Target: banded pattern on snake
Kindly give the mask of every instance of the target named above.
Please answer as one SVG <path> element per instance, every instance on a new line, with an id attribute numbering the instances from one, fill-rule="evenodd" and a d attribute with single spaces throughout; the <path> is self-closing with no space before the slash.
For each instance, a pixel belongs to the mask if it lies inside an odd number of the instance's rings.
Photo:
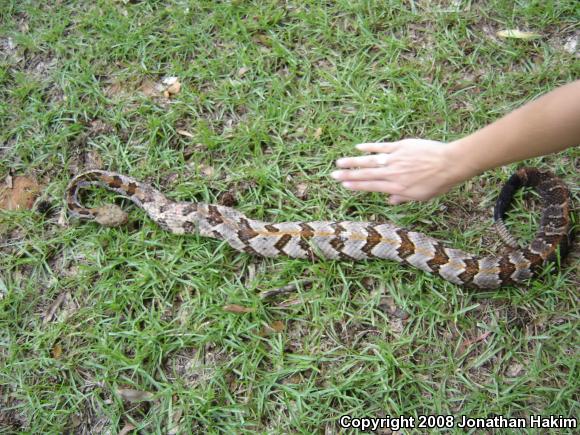
<path id="1" fill-rule="evenodd" d="M 551 173 L 533 168 L 522 168 L 513 175 L 504 186 L 497 201 L 494 215 L 500 236 L 513 249 L 502 255 L 477 256 L 460 250 L 447 247 L 441 242 L 426 235 L 385 223 L 342 221 L 287 222 L 271 223 L 252 220 L 236 209 L 219 205 L 191 202 L 175 202 L 151 186 L 124 175 L 102 170 L 90 170 L 74 177 L 67 188 L 66 201 L 70 214 L 81 219 L 94 220 L 103 225 L 115 225 L 127 219 L 125 214 L 119 207 L 111 205 L 93 208 L 83 207 L 78 198 L 79 189 L 89 185 L 98 185 L 129 198 L 163 228 L 175 234 L 194 233 L 225 241 L 236 250 L 265 257 L 286 256 L 303 259 L 320 257 L 349 260 L 388 259 L 411 265 L 427 272 L 436 274 L 455 284 L 484 289 L 524 282 L 538 273 L 546 262 L 555 261 L 558 255 L 565 256 L 572 238 L 570 194 L 565 184 Z M 515 191 L 522 187 L 532 187 L 540 194 L 542 206 L 542 215 L 539 229 L 533 241 L 526 247 L 520 248 L 505 227 L 503 221 Z"/>

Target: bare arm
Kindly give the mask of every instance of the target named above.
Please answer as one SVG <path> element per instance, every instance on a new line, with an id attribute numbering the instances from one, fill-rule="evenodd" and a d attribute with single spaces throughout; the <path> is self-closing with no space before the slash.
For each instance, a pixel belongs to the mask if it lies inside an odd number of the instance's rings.
<path id="1" fill-rule="evenodd" d="M 446 192 L 455 185 L 486 170 L 509 163 L 559 151 L 580 143 L 580 79 L 557 89 L 527 104 L 472 134 L 451 143 L 444 143 L 419 139 L 410 139 L 389 143 L 371 143 L 357 145 L 359 150 L 378 154 L 338 159 L 337 166 L 348 170 L 335 171 L 332 176 L 343 183 L 344 187 L 354 190 L 375 191 L 391 194 L 390 203 L 397 203 L 412 200 L 426 200 Z"/>

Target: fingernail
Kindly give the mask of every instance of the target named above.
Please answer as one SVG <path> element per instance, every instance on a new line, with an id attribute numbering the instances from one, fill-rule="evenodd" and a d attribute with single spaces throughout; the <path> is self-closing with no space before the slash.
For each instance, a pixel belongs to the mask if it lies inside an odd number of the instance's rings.
<path id="1" fill-rule="evenodd" d="M 337 160 L 336 159 L 336 164 L 337 166 L 341 166 L 346 163 L 347 160 L 345 158 L 341 158 Z"/>
<path id="2" fill-rule="evenodd" d="M 364 149 L 364 144 L 357 144 L 356 146 L 355 144 L 355 148 L 360 149 L 358 150 Z"/>
<path id="3" fill-rule="evenodd" d="M 350 182 L 344 182 L 343 181 L 342 186 L 348 189 L 352 188 L 352 183 Z"/>
<path id="4" fill-rule="evenodd" d="M 334 171 L 330 174 L 331 176 L 331 177 L 338 180 L 339 178 L 340 180 L 341 171 Z"/>

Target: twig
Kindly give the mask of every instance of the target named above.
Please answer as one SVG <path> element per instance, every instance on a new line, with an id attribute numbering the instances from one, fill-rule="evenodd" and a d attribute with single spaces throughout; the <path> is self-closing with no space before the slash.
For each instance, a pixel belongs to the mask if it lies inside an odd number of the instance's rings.
<path id="1" fill-rule="evenodd" d="M 313 281 L 311 280 L 298 280 L 293 283 L 286 285 L 282 287 L 270 290 L 264 291 L 258 294 L 261 299 L 266 299 L 275 296 L 283 294 L 291 293 L 297 291 L 299 286 L 306 287 L 312 285 Z"/>

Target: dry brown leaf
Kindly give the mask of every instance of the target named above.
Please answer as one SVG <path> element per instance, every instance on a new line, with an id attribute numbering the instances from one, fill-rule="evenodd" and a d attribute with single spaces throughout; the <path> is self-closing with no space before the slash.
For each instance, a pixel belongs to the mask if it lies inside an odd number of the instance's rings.
<path id="1" fill-rule="evenodd" d="M 273 322 L 269 325 L 275 332 L 283 332 L 285 329 L 285 324 L 281 320 L 278 320 Z"/>
<path id="2" fill-rule="evenodd" d="M 280 333 L 284 331 L 285 329 L 285 323 L 279 320 L 275 321 L 268 325 L 264 325 L 261 329 L 259 333 L 260 337 L 265 337 L 276 333 Z"/>
<path id="3" fill-rule="evenodd" d="M 242 67 L 237 71 L 237 75 L 240 77 L 241 77 L 246 74 L 249 70 L 250 69 L 246 67 Z"/>
<path id="4" fill-rule="evenodd" d="M 162 85 L 165 89 L 164 88 L 164 93 L 165 97 L 169 97 L 170 95 L 174 95 L 179 93 L 181 88 L 181 84 L 178 79 L 179 78 L 171 76 L 169 77 L 165 77 L 162 81 Z"/>
<path id="5" fill-rule="evenodd" d="M 298 305 L 304 304 L 306 302 L 301 298 L 294 298 L 282 302 L 274 306 L 277 308 L 281 308 L 282 309 L 287 308 Z"/>
<path id="6" fill-rule="evenodd" d="M 34 178 L 25 176 L 6 177 L 6 186 L 0 186 L 0 210 L 18 210 L 31 209 L 36 198 L 41 191 L 41 187 Z"/>
<path id="7" fill-rule="evenodd" d="M 60 359 L 60 358 L 62 355 L 63 350 L 61 345 L 57 343 L 57 344 L 54 345 L 51 351 L 51 354 L 54 359 Z"/>
<path id="8" fill-rule="evenodd" d="M 153 394 L 149 392 L 139 390 L 129 389 L 125 389 L 119 388 L 116 393 L 124 400 L 131 402 L 149 401 L 153 400 Z"/>
<path id="9" fill-rule="evenodd" d="M 176 130 L 177 133 L 181 135 L 186 137 L 193 138 L 194 136 L 193 134 L 185 130 Z"/>
<path id="10" fill-rule="evenodd" d="M 254 312 L 256 310 L 254 308 L 241 306 L 241 305 L 234 304 L 231 304 L 223 306 L 223 310 L 227 312 L 239 314 L 248 313 Z"/>
<path id="11" fill-rule="evenodd" d="M 57 298 L 51 303 L 45 312 L 43 319 L 43 324 L 47 324 L 48 322 L 52 321 L 55 316 L 56 312 L 68 297 L 68 292 L 65 291 L 59 294 Z"/>
<path id="12" fill-rule="evenodd" d="M 541 35 L 537 33 L 525 31 L 521 31 L 517 29 L 506 29 L 508 30 L 503 30 L 496 32 L 496 36 L 503 38 L 507 38 L 527 40 L 531 40 L 541 38 Z"/>
<path id="13" fill-rule="evenodd" d="M 315 130 L 314 134 L 314 138 L 317 140 L 319 140 L 323 132 L 323 129 L 320 127 L 319 127 Z"/>
<path id="14" fill-rule="evenodd" d="M 115 204 L 105 204 L 105 205 L 98 207 L 94 209 L 97 214 L 95 220 L 98 224 L 108 227 L 115 227 L 120 226 L 126 223 L 128 219 L 128 214 Z"/>
<path id="15" fill-rule="evenodd" d="M 126 435 L 130 432 L 135 429 L 135 426 L 130 423 L 126 423 L 124 427 L 118 432 L 118 435 Z"/>
<path id="16" fill-rule="evenodd" d="M 181 86 L 180 82 L 178 81 L 167 87 L 167 92 L 172 95 L 178 94 L 180 92 Z"/>
<path id="17" fill-rule="evenodd" d="M 460 345 L 458 351 L 459 354 L 463 354 L 470 346 L 484 340 L 490 335 L 491 335 L 491 331 L 487 331 L 472 339 L 465 339 Z"/>

